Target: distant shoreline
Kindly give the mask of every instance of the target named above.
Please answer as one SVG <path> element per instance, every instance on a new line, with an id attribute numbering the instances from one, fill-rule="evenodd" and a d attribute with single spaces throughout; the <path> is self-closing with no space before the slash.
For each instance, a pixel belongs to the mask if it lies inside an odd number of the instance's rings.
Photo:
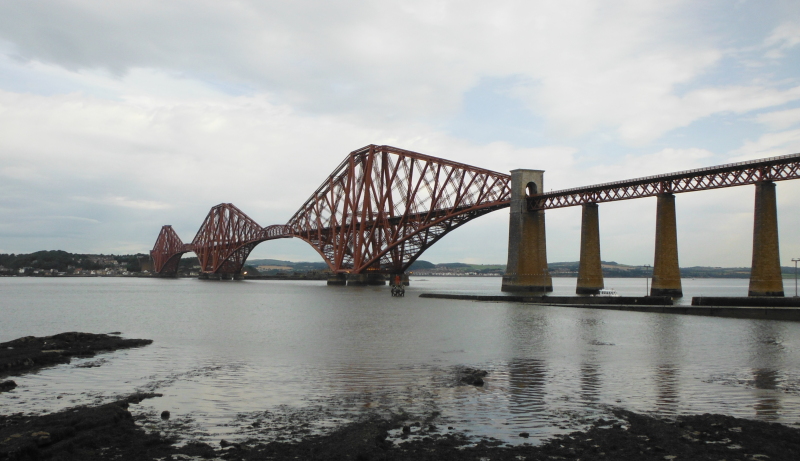
<path id="1" fill-rule="evenodd" d="M 0 278 L 37 278 L 52 279 L 75 278 L 144 278 L 167 279 L 171 278 L 188 279 L 198 279 L 198 276 L 194 276 L 182 275 L 174 277 L 161 277 L 156 275 L 144 274 L 116 275 L 77 275 L 73 274 L 57 275 L 47 275 L 33 274 L 29 275 L 11 274 L 0 274 Z M 245 276 L 244 280 L 261 280 L 322 281 L 327 280 L 329 276 L 297 276 L 260 275 L 256 276 Z M 421 274 L 410 273 L 410 277 L 443 277 L 474 278 L 500 278 L 503 276 L 499 274 L 476 275 L 472 274 L 449 274 L 445 275 Z M 682 276 L 681 280 L 698 279 L 724 279 L 749 280 L 750 276 L 720 276 Z M 639 279 L 650 278 L 653 276 L 635 275 L 604 275 L 604 279 Z M 577 278 L 577 274 L 571 275 L 555 274 L 551 274 L 551 278 Z M 794 275 L 788 274 L 783 274 L 783 280 L 795 280 Z"/>

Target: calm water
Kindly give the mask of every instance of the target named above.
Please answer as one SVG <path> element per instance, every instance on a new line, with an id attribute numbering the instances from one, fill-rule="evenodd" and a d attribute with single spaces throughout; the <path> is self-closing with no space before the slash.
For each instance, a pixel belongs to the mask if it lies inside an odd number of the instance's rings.
<path id="1" fill-rule="evenodd" d="M 0 342 L 27 335 L 49 335 L 65 331 L 123 332 L 123 336 L 154 339 L 151 346 L 107 354 L 15 378 L 19 388 L 0 395 L 0 412 L 46 412 L 84 403 L 102 402 L 139 390 L 163 393 L 163 397 L 144 401 L 133 409 L 150 429 L 168 432 L 187 426 L 194 437 L 209 441 L 253 436 L 253 422 L 272 429 L 262 438 L 280 438 L 290 429 L 324 430 L 368 413 L 409 413 L 413 418 L 439 413 L 439 423 L 517 443 L 519 431 L 530 432 L 534 439 L 570 430 L 617 407 L 666 415 L 712 412 L 793 424 L 800 422 L 800 323 L 626 312 L 503 303 L 486 303 L 417 298 L 420 292 L 498 294 L 500 278 L 438 278 L 413 279 L 405 298 L 390 298 L 387 287 L 328 287 L 322 282 L 247 281 L 243 282 L 106 278 L 0 278 Z M 684 280 L 684 293 L 691 295 L 746 295 L 748 280 Z M 462 365 L 490 370 L 485 387 L 455 386 L 455 372 Z M 645 280 L 608 278 L 605 283 L 623 295 L 644 295 Z M 572 294 L 576 279 L 556 278 L 554 294 Z M 164 423 L 156 415 L 169 409 L 174 418 Z"/>

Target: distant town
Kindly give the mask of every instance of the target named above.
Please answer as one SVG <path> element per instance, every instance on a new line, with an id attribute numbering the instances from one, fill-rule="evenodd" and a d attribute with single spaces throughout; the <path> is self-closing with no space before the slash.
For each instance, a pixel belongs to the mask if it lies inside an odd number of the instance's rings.
<path id="1" fill-rule="evenodd" d="M 126 255 L 78 254 L 57 250 L 53 251 L 43 251 L 27 254 L 0 254 L 0 276 L 69 277 L 154 277 L 149 255 L 141 254 Z M 269 259 L 256 259 L 248 262 L 243 271 L 246 278 L 324 279 L 331 273 L 325 262 L 297 262 Z M 414 276 L 501 277 L 505 272 L 505 265 L 496 264 L 434 263 L 418 259 L 407 272 Z M 684 278 L 749 278 L 750 267 L 729 268 L 717 267 L 683 267 L 680 272 Z M 603 276 L 610 278 L 644 278 L 652 275 L 652 267 L 626 265 L 613 262 L 602 262 Z M 556 262 L 548 265 L 552 277 L 577 277 L 579 262 Z M 196 277 L 200 275 L 200 265 L 197 257 L 184 257 L 179 264 L 178 277 Z M 794 277 L 795 267 L 782 267 L 784 277 Z"/>

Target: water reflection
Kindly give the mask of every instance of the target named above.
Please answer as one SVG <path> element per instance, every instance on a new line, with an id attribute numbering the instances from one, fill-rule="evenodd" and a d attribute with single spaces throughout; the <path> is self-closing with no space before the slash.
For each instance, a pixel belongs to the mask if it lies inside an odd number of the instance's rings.
<path id="1" fill-rule="evenodd" d="M 17 380 L 20 388 L 0 395 L 0 406 L 5 412 L 54 410 L 66 405 L 110 399 L 156 383 L 163 397 L 142 402 L 142 411 L 170 409 L 193 418 L 205 433 L 224 433 L 238 412 L 293 410 L 314 404 L 330 408 L 337 419 L 347 412 L 404 410 L 420 416 L 440 412 L 453 426 L 515 442 L 523 430 L 534 437 L 550 435 L 575 415 L 591 417 L 603 412 L 607 404 L 641 412 L 680 413 L 722 413 L 794 424 L 800 416 L 800 323 L 671 315 L 500 303 L 483 303 L 417 298 L 412 291 L 495 293 L 500 280 L 438 278 L 430 282 L 414 281 L 406 298 L 390 298 L 384 287 L 341 291 L 310 282 L 252 282 L 216 284 L 193 281 L 111 280 L 0 280 L 1 338 L 51 334 L 67 329 L 99 332 L 123 331 L 125 336 L 155 339 L 152 346 L 108 355 L 108 363 L 96 368 L 54 368 Z M 490 370 L 484 387 L 453 385 L 454 370 L 461 365 Z M 696 289 L 729 281 L 696 281 Z M 66 396 L 60 400 L 52 398 L 55 391 Z"/>
<path id="2" fill-rule="evenodd" d="M 663 364 L 656 367 L 655 374 L 655 378 L 657 389 L 657 394 L 655 404 L 660 412 L 668 414 L 676 414 L 680 403 L 679 394 L 679 384 L 680 376 L 679 369 L 673 364 Z"/>
<path id="3" fill-rule="evenodd" d="M 754 406 L 755 412 L 759 419 L 768 420 L 775 420 L 781 409 L 780 392 L 774 392 L 776 389 L 779 382 L 779 374 L 777 370 L 771 369 L 753 369 L 754 387 L 759 390 L 774 391 L 758 393 L 758 398 Z"/>
<path id="4" fill-rule="evenodd" d="M 547 320 L 546 309 L 538 306 L 515 306 L 509 307 L 506 326 L 509 342 L 509 352 L 512 358 L 506 365 L 508 410 L 511 415 L 509 423 L 526 427 L 535 427 L 534 423 L 546 409 L 546 386 L 548 379 L 546 362 L 538 357 L 549 348 L 548 339 L 552 337 L 552 327 Z"/>
<path id="5" fill-rule="evenodd" d="M 580 397 L 583 402 L 588 403 L 598 402 L 601 385 L 600 374 L 598 363 L 599 348 L 611 344 L 602 342 L 601 335 L 602 322 L 595 317 L 596 313 L 593 311 L 581 311 L 582 318 L 579 319 L 578 324 L 580 331 L 580 335 L 583 345 L 582 362 L 580 366 Z"/>
<path id="6" fill-rule="evenodd" d="M 509 411 L 517 422 L 531 420 L 533 416 L 539 414 L 545 410 L 546 404 L 545 399 L 546 391 L 545 387 L 549 378 L 544 360 L 534 359 L 515 359 L 508 364 Z"/>
<path id="7" fill-rule="evenodd" d="M 783 324 L 779 322 L 772 322 L 762 321 L 754 323 L 751 331 L 754 338 L 752 359 L 754 366 L 751 372 L 753 377 L 752 381 L 754 388 L 761 391 L 757 393 L 757 400 L 754 405 L 756 416 L 765 420 L 775 421 L 782 410 L 781 397 L 782 393 L 779 387 L 782 381 L 779 369 L 785 352 L 783 345 Z"/>
<path id="8" fill-rule="evenodd" d="M 655 342 L 654 342 L 656 361 L 654 372 L 654 378 L 656 386 L 656 395 L 655 404 L 659 411 L 668 414 L 677 414 L 680 402 L 680 369 L 677 363 L 677 358 L 681 356 L 679 335 L 682 327 L 682 320 L 679 316 L 671 315 L 660 315 L 654 317 L 653 327 Z"/>
<path id="9" fill-rule="evenodd" d="M 599 399 L 599 393 L 601 385 L 599 367 L 591 363 L 582 363 L 580 370 L 580 388 L 581 392 L 580 395 L 583 402 L 590 403 L 597 402 Z"/>

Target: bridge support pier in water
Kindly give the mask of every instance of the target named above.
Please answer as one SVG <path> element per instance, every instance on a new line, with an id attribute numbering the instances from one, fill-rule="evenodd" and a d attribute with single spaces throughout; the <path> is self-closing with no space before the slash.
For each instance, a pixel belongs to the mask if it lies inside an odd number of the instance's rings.
<path id="1" fill-rule="evenodd" d="M 386 275 L 379 273 L 361 273 L 357 274 L 347 273 L 337 273 L 328 278 L 327 285 L 342 286 L 357 286 L 380 285 L 386 285 Z"/>
<path id="2" fill-rule="evenodd" d="M 531 212 L 527 211 L 527 197 L 539 194 L 543 189 L 543 170 L 511 170 L 511 189 L 509 235 L 507 269 L 502 282 L 502 292 L 553 292 L 552 281 L 547 266 L 545 220 L 544 210 L 540 210 Z"/>
<path id="3" fill-rule="evenodd" d="M 671 193 L 665 193 L 657 196 L 656 236 L 653 277 L 650 296 L 664 296 L 683 297 L 678 256 L 675 204 L 675 196 Z"/>
<path id="4" fill-rule="evenodd" d="M 604 287 L 604 281 L 601 263 L 599 233 L 599 219 L 598 206 L 595 202 L 582 205 L 581 243 L 580 252 L 580 260 L 578 277 L 577 282 L 576 294 L 598 294 Z"/>
<path id="5" fill-rule="evenodd" d="M 404 273 L 393 273 L 388 276 L 389 283 L 390 285 L 409 286 L 410 284 L 409 275 Z"/>
<path id="6" fill-rule="evenodd" d="M 776 199 L 776 184 L 771 181 L 762 181 L 755 185 L 755 198 L 752 264 L 748 296 L 784 296 L 783 280 L 780 265 Z"/>
<path id="7" fill-rule="evenodd" d="M 347 274 L 347 286 L 353 286 L 386 285 L 386 275 L 379 273 L 374 273 L 364 272 L 366 273 L 352 274 Z"/>

